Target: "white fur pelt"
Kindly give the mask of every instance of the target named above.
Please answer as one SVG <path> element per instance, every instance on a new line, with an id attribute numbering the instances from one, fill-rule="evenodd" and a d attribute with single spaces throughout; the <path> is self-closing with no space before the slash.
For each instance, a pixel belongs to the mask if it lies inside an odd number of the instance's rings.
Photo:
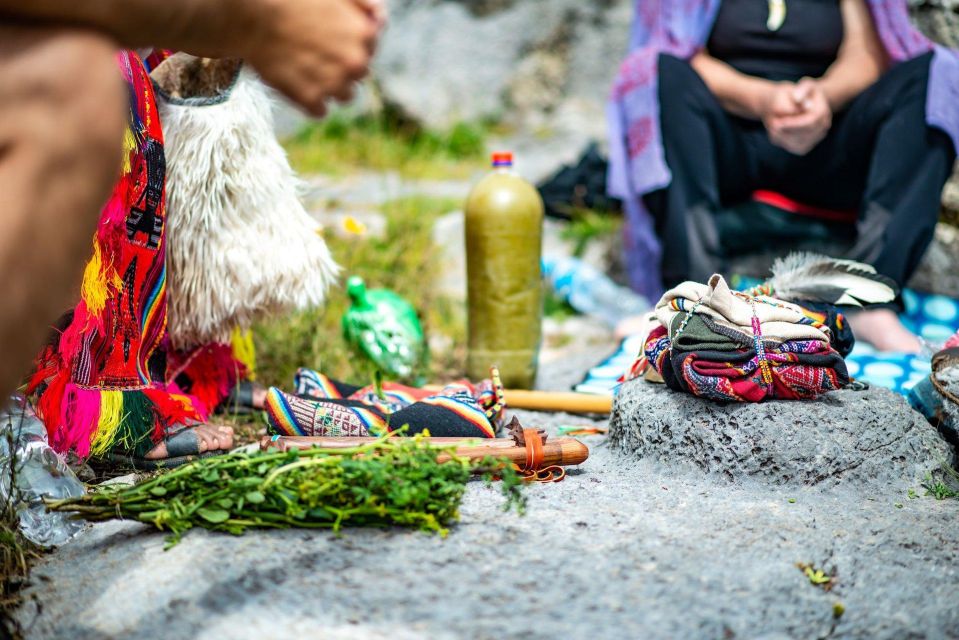
<path id="1" fill-rule="evenodd" d="M 244 67 L 229 95 L 220 103 L 204 104 L 200 101 L 173 102 L 158 94 L 159 109 L 164 131 L 167 169 L 167 212 L 168 317 L 170 337 L 175 348 L 185 349 L 212 342 L 228 340 L 233 327 L 245 328 L 264 316 L 320 304 L 339 270 L 320 234 L 320 225 L 308 215 L 298 197 L 298 182 L 274 133 L 270 100 L 263 85 L 251 70 Z"/>

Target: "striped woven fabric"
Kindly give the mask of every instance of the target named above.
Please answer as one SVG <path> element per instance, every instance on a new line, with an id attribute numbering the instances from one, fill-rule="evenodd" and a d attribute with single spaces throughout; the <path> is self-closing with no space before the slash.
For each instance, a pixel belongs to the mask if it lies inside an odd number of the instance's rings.
<path id="1" fill-rule="evenodd" d="M 494 370 L 492 378 L 476 386 L 465 382 L 452 383 L 439 391 L 420 389 L 386 382 L 379 393 L 374 387 L 360 387 L 334 380 L 313 370 L 299 369 L 294 380 L 295 393 L 288 393 L 276 388 L 269 389 L 266 406 L 270 432 L 280 435 L 315 436 L 359 436 L 374 435 L 404 428 L 411 435 L 427 431 L 436 437 L 494 437 L 503 416 L 502 387 Z"/>

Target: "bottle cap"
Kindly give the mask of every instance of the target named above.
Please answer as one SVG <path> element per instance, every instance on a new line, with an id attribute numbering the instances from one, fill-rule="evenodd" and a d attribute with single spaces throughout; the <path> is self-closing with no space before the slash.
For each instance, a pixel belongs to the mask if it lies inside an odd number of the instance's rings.
<path id="1" fill-rule="evenodd" d="M 498 152 L 492 154 L 492 165 L 494 168 L 503 167 L 511 167 L 513 163 L 513 154 L 510 152 Z"/>

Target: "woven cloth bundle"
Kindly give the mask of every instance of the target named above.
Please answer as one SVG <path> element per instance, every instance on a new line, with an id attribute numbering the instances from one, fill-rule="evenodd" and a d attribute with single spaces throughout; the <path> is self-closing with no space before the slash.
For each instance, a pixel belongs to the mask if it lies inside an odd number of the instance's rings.
<path id="1" fill-rule="evenodd" d="M 406 435 L 414 435 L 428 430 L 433 437 L 460 437 L 493 438 L 504 415 L 503 388 L 495 368 L 490 379 L 474 385 L 467 382 L 453 383 L 438 391 L 415 388 L 387 382 L 378 390 L 372 386 L 360 387 L 334 380 L 316 371 L 302 368 L 296 374 L 294 382 L 295 394 L 290 394 L 273 387 L 268 391 L 266 409 L 270 430 L 273 434 L 291 436 L 366 436 L 406 428 Z"/>
<path id="2" fill-rule="evenodd" d="M 654 327 L 645 341 L 644 353 L 628 377 L 639 376 L 648 365 L 655 369 L 670 388 L 717 401 L 757 402 L 766 399 L 806 399 L 841 388 L 850 382 L 842 355 L 852 349 L 852 336 L 844 317 L 833 308 L 811 309 L 766 296 L 752 296 L 732 291 L 721 276 L 715 274 L 707 284 L 686 282 L 667 292 L 656 305 Z"/>

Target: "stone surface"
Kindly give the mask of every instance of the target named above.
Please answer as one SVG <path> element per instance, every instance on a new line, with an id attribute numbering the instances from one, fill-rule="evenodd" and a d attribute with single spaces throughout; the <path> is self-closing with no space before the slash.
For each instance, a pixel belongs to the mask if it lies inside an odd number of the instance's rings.
<path id="1" fill-rule="evenodd" d="M 940 474 L 943 463 L 954 464 L 954 452 L 933 427 L 900 396 L 884 389 L 873 388 L 862 392 L 845 390 L 827 394 L 814 401 L 775 401 L 752 404 L 711 402 L 637 379 L 621 387 L 610 423 L 610 442 L 628 454 L 658 462 L 664 466 L 704 472 L 729 479 L 759 478 L 773 484 L 834 487 L 841 485 L 869 490 L 921 482 L 928 474 Z"/>
<path id="2" fill-rule="evenodd" d="M 909 284 L 914 288 L 925 291 L 947 295 L 953 298 L 959 298 L 959 271 L 956 267 L 959 262 L 959 227 L 940 223 L 937 227 L 934 239 Z"/>
<path id="3" fill-rule="evenodd" d="M 908 497 L 905 489 L 884 487 L 866 495 L 845 488 L 781 487 L 746 479 L 730 483 L 625 456 L 605 445 L 603 437 L 588 437 L 592 457 L 561 484 L 530 487 L 528 515 L 502 514 L 497 492 L 476 483 L 468 489 L 460 523 L 446 539 L 400 530 L 347 530 L 341 537 L 313 531 L 258 531 L 239 537 L 193 530 L 172 550 L 163 552 L 164 536 L 134 523 L 103 523 L 43 560 L 34 573 L 28 604 L 19 613 L 30 638 L 175 638 L 397 640 L 601 638 L 605 640 L 696 638 L 859 638 L 873 640 L 954 636 L 959 623 L 955 597 L 959 584 L 959 502 Z M 829 594 L 811 584 L 794 564 L 809 563 L 839 577 Z M 591 423 L 570 415 L 525 414 L 522 420 L 554 430 L 555 425 Z M 836 621 L 831 610 L 841 601 L 847 612 Z"/>
<path id="4" fill-rule="evenodd" d="M 954 606 L 959 580 L 959 500 L 935 501 L 916 483 L 872 484 L 867 493 L 847 482 L 812 486 L 778 485 L 763 476 L 728 479 L 628 455 L 595 436 L 585 438 L 592 456 L 562 483 L 529 487 L 528 515 L 503 514 L 497 491 L 474 482 L 467 490 L 460 521 L 446 539 L 402 530 L 346 530 L 341 537 L 311 530 L 252 531 L 240 537 L 191 530 L 171 551 L 163 551 L 164 536 L 140 524 L 115 522 L 99 524 L 44 559 L 35 570 L 19 617 L 29 638 L 173 638 L 403 640 L 600 638 L 611 640 L 694 638 L 842 638 L 883 639 L 951 637 L 959 627 L 959 608 Z M 573 339 L 568 345 L 543 348 L 539 381 L 542 388 L 567 389 L 612 346 L 583 319 L 563 323 Z M 555 436 L 558 425 L 606 425 L 580 416 L 518 412 L 524 424 L 542 426 Z M 795 563 L 808 563 L 838 577 L 830 593 L 811 585 Z M 847 612 L 836 620 L 832 608 L 840 601 Z"/>
<path id="5" fill-rule="evenodd" d="M 945 424 L 945 429 L 954 434 L 959 432 L 959 405 L 947 398 L 942 397 L 942 418 Z M 946 367 L 937 374 L 937 379 L 941 382 L 948 392 L 952 393 L 954 396 L 959 397 L 959 366 Z"/>
<path id="6" fill-rule="evenodd" d="M 959 47 L 959 0 L 909 0 L 910 13 L 915 23 L 926 36 L 939 43 L 953 47 Z"/>
<path id="7" fill-rule="evenodd" d="M 407 115 L 430 126 L 447 126 L 459 120 L 505 119 L 531 130 L 564 122 L 569 128 L 584 127 L 598 138 L 603 135 L 603 104 L 619 61 L 625 52 L 632 9 L 631 0 L 607 0 L 585 3 L 574 0 L 525 0 L 521 2 L 496 2 L 399 0 L 391 5 L 391 21 L 374 64 L 374 75 L 385 102 L 400 108 Z"/>

